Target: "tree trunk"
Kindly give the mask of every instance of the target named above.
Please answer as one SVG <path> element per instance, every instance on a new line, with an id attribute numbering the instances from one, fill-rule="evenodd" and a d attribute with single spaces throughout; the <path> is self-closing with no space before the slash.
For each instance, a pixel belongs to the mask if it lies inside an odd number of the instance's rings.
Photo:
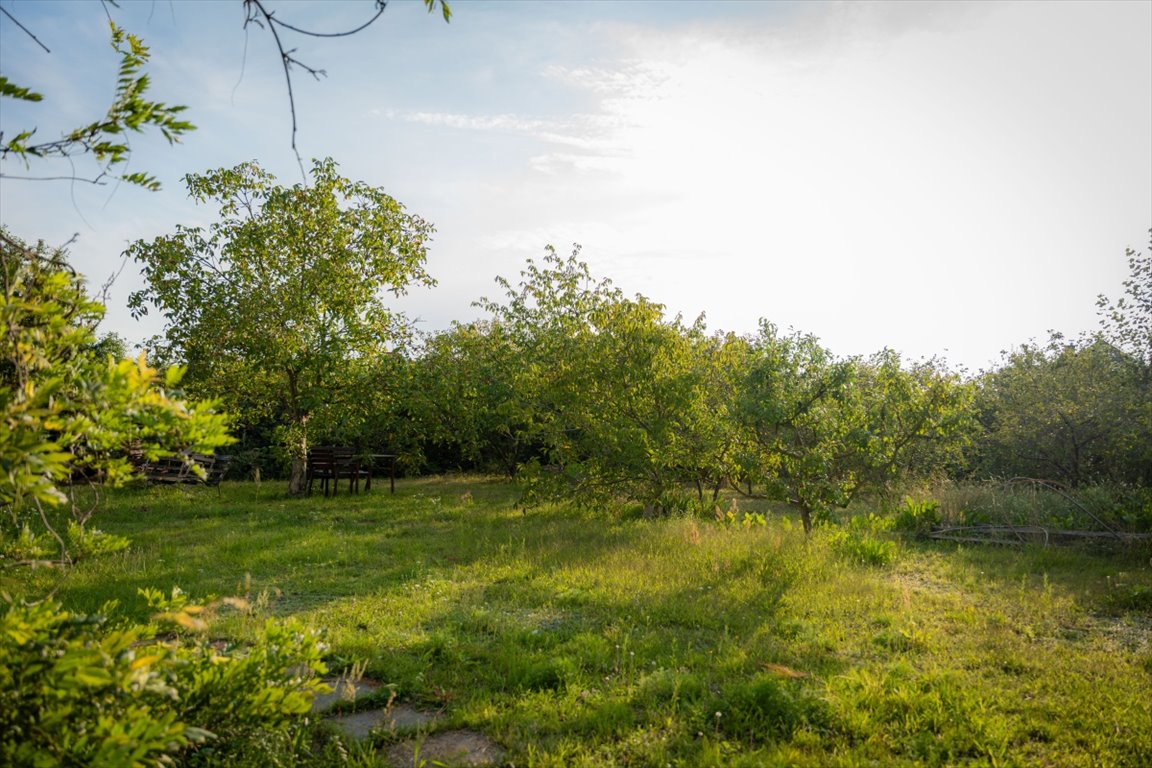
<path id="1" fill-rule="evenodd" d="M 812 519 L 811 510 L 806 507 L 801 507 L 800 509 L 801 517 L 806 536 L 810 536 L 812 529 Z"/>
<path id="2" fill-rule="evenodd" d="M 292 423 L 285 437 L 287 452 L 292 459 L 288 487 L 289 495 L 301 495 L 307 491 L 308 426 L 309 414 L 301 405 L 300 386 L 301 370 L 290 368 L 284 371 L 287 382 Z"/>
<path id="3" fill-rule="evenodd" d="M 289 482 L 289 493 L 292 495 L 301 495 L 306 491 L 307 459 L 305 458 L 294 457 L 292 460 Z"/>
<path id="4" fill-rule="evenodd" d="M 302 414 L 297 418 L 297 423 L 287 439 L 288 452 L 292 459 L 288 490 L 290 495 L 301 495 L 307 491 L 307 471 L 308 441 L 307 430 L 308 414 Z"/>

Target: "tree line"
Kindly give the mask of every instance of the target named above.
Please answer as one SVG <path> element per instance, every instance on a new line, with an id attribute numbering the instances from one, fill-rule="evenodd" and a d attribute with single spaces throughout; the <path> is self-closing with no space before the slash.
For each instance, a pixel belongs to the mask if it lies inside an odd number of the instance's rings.
<path id="1" fill-rule="evenodd" d="M 908 361 L 889 348 L 869 356 L 839 357 L 808 333 L 782 330 L 766 320 L 754 334 L 708 332 L 703 319 L 668 318 L 662 305 L 644 296 L 630 297 L 589 271 L 576 248 L 565 257 L 550 247 L 515 279 L 497 278 L 502 296 L 475 302 L 487 317 L 424 335 L 386 305 L 385 295 L 434 282 L 423 266 L 432 227 L 381 190 L 343 179 L 330 159 L 313 164 L 311 183 L 282 187 L 254 163 L 187 177 L 190 195 L 219 206 L 218 222 L 205 229 L 189 228 L 129 247 L 148 283 L 130 299 L 136 313 L 160 310 L 167 320 L 166 332 L 149 345 L 159 365 L 187 365 L 186 391 L 197 398 L 218 399 L 233 416 L 241 453 L 268 474 L 284 473 L 297 493 L 308 445 L 338 443 L 399 453 L 409 472 L 459 470 L 502 473 L 523 482 L 527 501 L 561 496 L 594 505 L 630 500 L 656 515 L 709 505 L 724 487 L 793 504 L 806 524 L 864 493 L 891 490 L 910 478 L 1031 476 L 1075 485 L 1105 481 L 1147 486 L 1152 475 L 1152 252 L 1127 252 L 1131 275 L 1119 300 L 1100 299 L 1101 328 L 1095 334 L 1019 345 L 992 370 L 965 377 L 936 360 Z"/>

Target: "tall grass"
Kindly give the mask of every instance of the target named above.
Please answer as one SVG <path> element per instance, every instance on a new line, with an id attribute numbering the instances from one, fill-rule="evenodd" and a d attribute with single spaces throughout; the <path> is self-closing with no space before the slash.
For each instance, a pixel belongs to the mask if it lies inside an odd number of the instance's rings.
<path id="1" fill-rule="evenodd" d="M 1036 526 L 1085 531 L 1115 530 L 1130 532 L 1152 532 L 1152 492 L 1146 489 L 1116 484 L 1094 486 L 1080 489 L 1071 489 L 1024 480 L 975 483 L 943 483 L 925 493 L 939 502 L 944 522 L 953 525 L 978 525 L 982 524 Z"/>

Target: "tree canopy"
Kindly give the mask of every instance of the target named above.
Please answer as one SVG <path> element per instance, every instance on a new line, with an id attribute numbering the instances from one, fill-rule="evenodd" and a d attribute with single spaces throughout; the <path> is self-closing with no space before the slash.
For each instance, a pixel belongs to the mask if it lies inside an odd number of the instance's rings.
<path id="1" fill-rule="evenodd" d="M 969 434 L 971 387 L 932 361 L 909 365 L 889 350 L 865 359 L 836 357 L 809 334 L 783 334 L 766 322 L 756 338 L 707 333 L 703 318 L 689 325 L 643 296 L 626 297 L 608 281 L 594 278 L 576 249 L 566 258 L 548 248 L 542 261 L 529 260 L 518 284 L 498 277 L 506 298 L 479 302 L 492 315 L 488 322 L 455 327 L 429 341 L 416 365 L 430 382 L 420 387 L 458 405 L 430 410 L 448 429 L 436 433 L 443 443 L 455 431 L 465 455 L 514 457 L 529 500 L 562 496 L 600 507 L 621 500 L 640 503 L 650 514 L 666 514 L 714 505 L 722 487 L 756 485 L 756 494 L 793 503 L 808 528 L 816 515 L 846 504 L 860 491 L 882 491 L 907 474 L 934 472 L 953 460 Z"/>
<path id="2" fill-rule="evenodd" d="M 1054 332 L 1046 344 L 1026 343 L 1005 354 L 1000 366 L 980 377 L 979 415 L 984 428 L 982 439 L 973 447 L 972 469 L 974 473 L 996 476 L 1022 475 L 1056 481 L 1073 486 L 1102 482 L 1152 484 L 1152 246 L 1145 252 L 1127 249 L 1129 277 L 1124 283 L 1124 295 L 1115 300 L 1102 296 L 1098 299 L 1100 330 L 1074 339 Z"/>
<path id="3" fill-rule="evenodd" d="M 905 367 L 897 354 L 887 349 L 867 359 L 837 358 L 810 334 L 784 334 L 766 321 L 751 346 L 750 359 L 739 387 L 737 414 L 756 452 L 749 476 L 765 485 L 769 496 L 791 502 L 800 512 L 806 531 L 811 529 L 814 515 L 826 514 L 832 507 L 846 507 L 858 492 L 883 489 L 907 471 L 929 472 L 939 466 L 951 447 L 965 440 L 971 390 L 956 377 L 928 362 Z"/>
<path id="4" fill-rule="evenodd" d="M 257 402 L 270 411 L 282 428 L 281 439 L 296 460 L 304 459 L 310 434 L 322 426 L 311 423 L 312 415 L 340 400 L 341 382 L 353 360 L 371 360 L 385 354 L 408 334 L 407 320 L 388 308 L 385 293 L 401 294 L 411 285 L 430 285 L 434 282 L 424 269 L 427 244 L 434 228 L 380 189 L 341 177 L 333 160 L 314 160 L 310 183 L 284 187 L 254 162 L 185 177 L 190 195 L 199 203 L 218 203 L 218 220 L 206 228 L 178 226 L 173 234 L 133 243 L 126 251 L 140 266 L 148 286 L 132 294 L 128 302 L 138 317 L 156 306 L 167 320 L 162 338 L 154 341 L 158 360 L 187 364 L 194 391 L 250 407 Z M 299 491 L 302 479 L 297 471 L 291 487 Z"/>

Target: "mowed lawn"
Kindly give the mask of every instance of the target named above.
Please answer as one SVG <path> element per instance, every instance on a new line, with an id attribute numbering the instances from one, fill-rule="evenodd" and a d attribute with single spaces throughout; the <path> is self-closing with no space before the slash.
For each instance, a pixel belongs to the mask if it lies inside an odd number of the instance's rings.
<path id="1" fill-rule="evenodd" d="M 503 746 L 515 766 L 892 765 L 1152 766 L 1152 552 L 1049 548 L 1017 549 L 920 543 L 867 525 L 819 528 L 809 540 L 784 510 L 762 508 L 766 525 L 736 509 L 730 518 L 648 520 L 557 505 L 525 510 L 515 507 L 516 488 L 500 481 L 437 478 L 401 481 L 394 496 L 381 489 L 358 496 L 287 498 L 280 484 L 225 483 L 221 491 L 166 489 L 114 492 L 91 526 L 132 538 L 130 551 L 77 564 L 73 569 L 0 570 L 0 590 L 32 600 L 53 593 L 69 610 L 96 611 L 113 599 L 130 615 L 147 618 L 137 588 L 178 586 L 197 599 L 248 595 L 254 613 L 219 612 L 209 633 L 238 640 L 265 616 L 293 616 L 327 631 L 331 667 L 357 667 L 384 686 L 378 695 L 444 714 L 435 728 L 469 727 Z"/>

